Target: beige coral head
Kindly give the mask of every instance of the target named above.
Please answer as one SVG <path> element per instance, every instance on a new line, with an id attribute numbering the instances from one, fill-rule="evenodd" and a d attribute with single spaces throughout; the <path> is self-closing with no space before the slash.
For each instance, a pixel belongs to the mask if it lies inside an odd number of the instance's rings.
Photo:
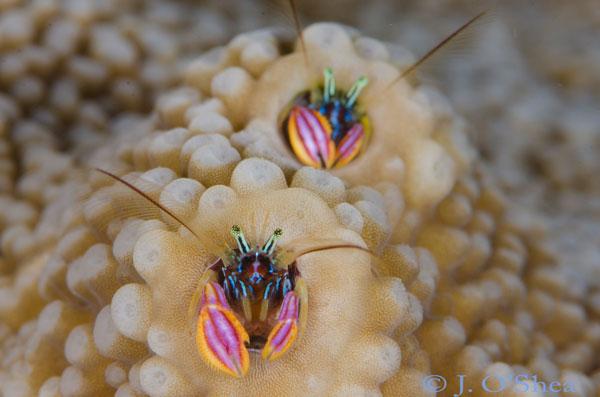
<path id="1" fill-rule="evenodd" d="M 399 281 L 383 281 L 373 277 L 369 255 L 358 250 L 342 249 L 317 252 L 300 257 L 297 261 L 299 271 L 306 284 L 309 302 L 305 332 L 289 350 L 274 361 L 262 361 L 259 354 L 250 352 L 250 369 L 244 378 L 234 378 L 218 371 L 206 362 L 196 347 L 195 326 L 186 327 L 188 308 L 200 281 L 207 268 L 215 262 L 214 246 L 235 245 L 230 232 L 232 225 L 239 225 L 252 243 L 265 241 L 272 231 L 279 228 L 285 231 L 278 245 L 283 249 L 296 239 L 336 239 L 364 247 L 364 243 L 358 234 L 342 227 L 336 213 L 316 194 L 300 188 L 288 188 L 282 171 L 271 162 L 260 159 L 248 159 L 239 163 L 233 172 L 230 186 L 217 185 L 208 189 L 200 196 L 195 214 L 186 220 L 199 239 L 181 227 L 179 231 L 168 231 L 160 227 L 147 231 L 136 241 L 132 264 L 150 289 L 125 285 L 115 296 L 113 318 L 117 330 L 138 340 L 146 334 L 148 344 L 155 355 L 140 367 L 140 385 L 152 396 L 171 395 L 175 389 L 185 393 L 205 393 L 210 395 L 235 394 L 343 394 L 347 388 L 373 391 L 396 371 L 400 363 L 399 345 L 386 336 L 397 323 L 408 301 Z M 151 319 L 148 328 L 140 328 L 127 320 L 117 307 L 127 307 L 125 300 L 130 300 Z M 147 291 L 151 292 L 151 303 L 145 298 Z M 142 313 L 135 318 L 148 318 Z"/>
<path id="2" fill-rule="evenodd" d="M 295 52 L 278 59 L 267 68 L 255 85 L 249 101 L 248 117 L 249 121 L 266 120 L 271 127 L 260 130 L 279 153 L 306 164 L 305 156 L 299 155 L 295 145 L 290 148 L 288 141 L 294 145 L 294 139 L 286 136 L 287 130 L 283 126 L 290 103 L 300 93 L 328 85 L 327 71 L 331 69 L 337 91 L 348 93 L 357 82 L 368 82 L 358 97 L 356 105 L 365 118 L 365 130 L 370 132 L 364 136 L 364 146 L 353 160 L 331 172 L 353 184 L 370 184 L 381 181 L 391 182 L 402 187 L 407 201 L 411 206 L 420 209 L 430 208 L 441 200 L 451 189 L 459 173 L 459 164 L 464 167 L 464 163 L 469 161 L 469 147 L 461 147 L 445 138 L 435 136 L 435 116 L 433 107 L 426 97 L 403 80 L 389 86 L 399 75 L 399 71 L 382 56 L 371 58 L 360 52 L 360 44 L 353 41 L 352 33 L 340 25 L 329 23 L 317 23 L 306 28 L 304 34 L 311 68 L 308 72 L 301 53 Z"/>

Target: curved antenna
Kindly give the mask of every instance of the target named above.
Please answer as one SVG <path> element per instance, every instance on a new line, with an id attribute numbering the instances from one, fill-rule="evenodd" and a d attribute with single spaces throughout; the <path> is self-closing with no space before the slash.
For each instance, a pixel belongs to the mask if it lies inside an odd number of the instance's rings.
<path id="1" fill-rule="evenodd" d="M 487 9 L 479 14 L 472 18 L 443 40 L 430 50 L 423 56 L 418 60 L 406 69 L 395 79 L 387 86 L 380 92 L 382 93 L 386 91 L 394 85 L 399 81 L 403 79 L 414 71 L 425 62 L 439 50 L 455 38 L 461 33 L 475 22 L 488 13 L 491 9 Z"/>
<path id="2" fill-rule="evenodd" d="M 312 253 L 336 249 L 356 249 L 366 253 L 377 262 L 381 261 L 381 258 L 367 248 L 339 239 L 334 238 L 320 239 L 318 240 L 310 238 L 301 238 L 292 241 L 278 254 L 276 256 L 275 261 L 281 263 L 281 266 L 287 266 L 292 263 L 297 259 L 307 254 Z M 377 270 L 373 269 L 376 274 L 377 274 Z"/>
<path id="3" fill-rule="evenodd" d="M 304 250 L 294 258 L 297 259 L 307 254 L 317 252 L 335 249 L 349 248 L 353 249 L 357 249 L 376 257 L 376 255 L 369 250 L 363 247 L 356 245 L 348 243 L 349 244 L 336 244 L 328 246 L 322 247 L 316 247 Z"/>
<path id="4" fill-rule="evenodd" d="M 146 193 L 141 190 L 130 183 L 115 175 L 105 170 L 98 168 L 94 168 L 99 172 L 104 174 L 112 178 L 121 183 L 135 192 L 147 200 L 172 218 L 178 223 L 188 230 L 193 235 L 199 240 L 201 240 L 199 236 L 188 226 L 172 212 L 164 206 L 155 200 Z"/>
<path id="5" fill-rule="evenodd" d="M 303 51 L 304 58 L 307 70 L 310 75 L 310 64 L 308 56 L 307 48 L 306 43 L 304 39 L 303 31 L 302 27 L 294 0 L 289 0 L 290 7 L 292 11 L 293 16 L 297 31 L 301 44 Z"/>

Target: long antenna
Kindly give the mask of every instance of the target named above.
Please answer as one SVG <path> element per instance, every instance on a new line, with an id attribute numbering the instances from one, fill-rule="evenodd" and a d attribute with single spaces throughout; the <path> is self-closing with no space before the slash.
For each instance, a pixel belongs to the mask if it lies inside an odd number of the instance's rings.
<path id="1" fill-rule="evenodd" d="M 360 250 L 370 254 L 371 255 L 377 258 L 377 257 L 374 253 L 367 249 L 353 244 L 335 244 L 337 245 L 333 245 L 322 247 L 317 247 L 305 250 L 299 255 L 294 259 L 297 259 L 305 255 L 311 253 L 329 250 L 336 249 L 347 248 L 351 248 Z"/>
<path id="2" fill-rule="evenodd" d="M 440 49 L 456 37 L 462 32 L 479 19 L 489 12 L 489 9 L 480 13 L 468 21 L 430 50 L 426 54 L 405 70 L 382 91 L 385 91 L 398 82 L 407 76 L 415 70 L 426 61 Z"/>
<path id="3" fill-rule="evenodd" d="M 136 187 L 130 183 L 117 176 L 113 174 L 108 171 L 98 168 L 96 170 L 116 180 L 140 195 L 153 204 L 176 221 L 178 223 L 187 229 L 191 233 L 200 241 L 200 238 L 195 232 L 173 213 L 168 209 L 140 189 Z"/>
<path id="4" fill-rule="evenodd" d="M 292 263 L 299 258 L 310 253 L 318 252 L 336 249 L 356 249 L 368 253 L 372 260 L 375 260 L 376 263 L 380 263 L 381 258 L 368 249 L 351 243 L 344 243 L 343 241 L 339 243 L 334 243 L 324 246 L 317 246 L 310 248 L 302 249 L 298 251 L 292 250 L 287 251 L 284 249 L 281 256 L 277 258 L 277 261 L 285 265 Z M 372 272 L 377 276 L 379 276 L 379 272 L 372 264 L 371 267 Z M 293 246 L 294 241 L 290 242 Z"/>
<path id="5" fill-rule="evenodd" d="M 289 0 L 290 5 L 295 23 L 298 35 L 303 49 L 303 53 L 306 66 L 309 73 L 310 73 L 310 64 L 308 56 L 307 48 L 306 43 L 304 39 L 302 27 L 294 0 Z"/>

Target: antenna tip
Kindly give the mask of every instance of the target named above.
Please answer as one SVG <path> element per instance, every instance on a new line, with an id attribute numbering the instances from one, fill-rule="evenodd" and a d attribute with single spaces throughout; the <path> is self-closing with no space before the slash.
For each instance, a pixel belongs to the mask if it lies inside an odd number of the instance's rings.
<path id="1" fill-rule="evenodd" d="M 233 225 L 231 228 L 231 234 L 235 237 L 236 237 L 240 236 L 242 232 L 240 227 L 237 225 Z"/>
<path id="2" fill-rule="evenodd" d="M 283 234 L 283 233 L 282 229 L 278 228 L 273 232 L 273 234 L 276 238 L 280 238 Z"/>

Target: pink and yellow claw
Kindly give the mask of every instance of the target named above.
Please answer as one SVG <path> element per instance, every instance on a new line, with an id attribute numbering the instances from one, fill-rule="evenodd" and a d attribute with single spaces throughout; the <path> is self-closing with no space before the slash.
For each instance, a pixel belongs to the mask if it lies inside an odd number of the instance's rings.
<path id="1" fill-rule="evenodd" d="M 249 341 L 249 337 L 245 329 L 231 311 L 226 299 L 222 287 L 214 282 L 210 281 L 205 284 L 197 328 L 197 345 L 204 358 L 212 365 L 223 372 L 236 377 L 242 377 L 249 371 L 249 355 L 245 345 Z"/>
<path id="2" fill-rule="evenodd" d="M 205 284 L 200 310 L 200 314 L 197 327 L 197 345 L 204 358 L 217 369 L 232 376 L 239 377 L 245 376 L 249 368 L 249 354 L 245 345 L 249 340 L 249 336 L 239 321 L 232 312 L 228 304 L 222 287 L 214 282 L 210 281 Z M 298 320 L 302 321 L 300 307 L 300 298 L 295 291 L 290 291 L 284 297 L 278 317 L 277 323 L 270 333 L 262 352 L 261 358 L 270 362 L 280 357 L 291 347 L 298 334 Z M 306 295 L 300 291 L 301 296 Z"/>
<path id="3" fill-rule="evenodd" d="M 332 130 L 331 126 L 325 117 L 318 111 L 301 106 L 295 106 L 292 110 L 288 122 L 289 139 L 293 150 L 299 158 L 302 163 L 318 168 L 331 168 L 332 164 L 335 159 L 335 145 L 331 138 Z"/>
<path id="4" fill-rule="evenodd" d="M 336 150 L 337 161 L 335 167 L 339 168 L 345 165 L 355 158 L 359 151 L 363 143 L 365 132 L 363 124 L 357 123 L 349 130 L 347 134 L 342 140 Z"/>
<path id="5" fill-rule="evenodd" d="M 298 331 L 299 303 L 299 297 L 293 290 L 286 294 L 282 303 L 277 323 L 271 332 L 264 347 L 261 358 L 264 360 L 271 361 L 276 359 L 286 352 L 291 346 L 296 338 Z"/>

